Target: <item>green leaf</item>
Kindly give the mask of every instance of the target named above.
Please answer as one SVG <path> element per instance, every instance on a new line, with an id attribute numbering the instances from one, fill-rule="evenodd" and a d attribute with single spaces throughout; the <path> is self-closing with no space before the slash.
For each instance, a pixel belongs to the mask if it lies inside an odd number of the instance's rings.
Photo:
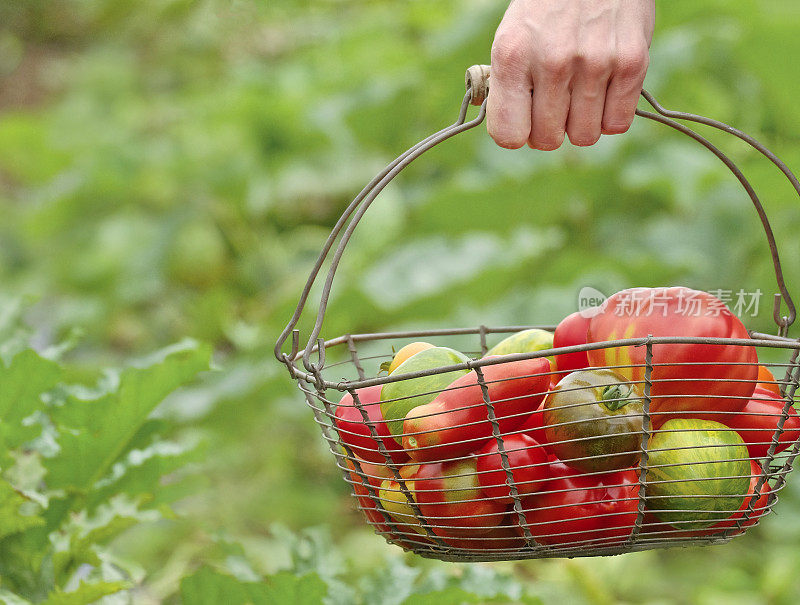
<path id="1" fill-rule="evenodd" d="M 312 573 L 301 576 L 296 576 L 286 571 L 267 578 L 264 583 L 242 582 L 235 578 L 204 567 L 181 581 L 181 595 L 184 603 L 188 605 L 215 605 L 222 603 L 229 605 L 260 605 L 265 604 L 320 605 L 327 592 L 326 584 L 316 575 Z"/>
<path id="2" fill-rule="evenodd" d="M 67 581 L 72 570 L 83 564 L 88 564 L 94 567 L 100 566 L 101 562 L 97 549 L 139 522 L 152 522 L 160 518 L 155 511 L 139 511 L 137 504 L 118 497 L 99 509 L 92 517 L 88 517 L 84 511 L 71 516 L 69 522 L 63 525 L 57 535 L 50 538 L 54 549 L 52 557 L 53 575 L 57 585 Z"/>
<path id="3" fill-rule="evenodd" d="M 102 582 L 89 584 L 82 582 L 77 590 L 69 592 L 64 592 L 57 590 L 51 593 L 48 597 L 41 605 L 89 605 L 96 602 L 103 597 L 114 594 L 131 587 L 130 583 L 117 581 L 118 582 Z"/>
<path id="4" fill-rule="evenodd" d="M 412 595 L 403 602 L 403 605 L 427 605 L 435 603 L 437 605 L 461 605 L 467 603 L 499 603 L 508 604 L 513 603 L 531 605 L 541 605 L 542 601 L 537 597 L 527 596 L 517 597 L 511 597 L 507 595 L 497 595 L 492 597 L 488 597 L 476 594 L 454 586 L 448 588 L 431 592 L 420 593 Z"/>
<path id="5" fill-rule="evenodd" d="M 23 598 L 7 590 L 0 588 L 0 602 L 4 605 L 31 605 L 31 601 Z"/>
<path id="6" fill-rule="evenodd" d="M 44 407 L 41 397 L 42 393 L 55 386 L 61 375 L 61 368 L 54 362 L 43 358 L 34 351 L 27 349 L 14 356 L 9 365 L 5 366 L 0 361 L 0 455 L 4 456 L 6 451 L 17 447 L 34 438 L 40 433 L 41 429 L 38 425 L 25 426 L 21 421 Z"/>
<path id="7" fill-rule="evenodd" d="M 116 462 L 113 466 L 110 475 L 98 482 L 87 503 L 87 509 L 91 511 L 97 506 L 118 494 L 125 494 L 132 497 L 144 496 L 142 504 L 157 503 L 162 504 L 166 502 L 161 496 L 162 487 L 161 482 L 163 477 L 182 468 L 189 462 L 197 459 L 201 454 L 200 450 L 187 445 L 164 441 L 158 441 L 143 449 L 134 449 L 127 453 L 124 459 Z"/>
<path id="8" fill-rule="evenodd" d="M 61 450 L 57 456 L 44 462 L 48 472 L 48 485 L 53 489 L 63 489 L 85 493 L 92 489 L 95 483 L 108 474 L 115 462 L 129 450 L 139 430 L 146 422 L 148 416 L 169 393 L 192 379 L 200 372 L 209 368 L 211 351 L 209 346 L 188 341 L 165 349 L 145 362 L 145 366 L 125 368 L 116 378 L 116 387 L 93 399 L 85 399 L 70 393 L 63 407 L 53 409 L 52 416 L 61 432 L 58 440 Z"/>
<path id="9" fill-rule="evenodd" d="M 30 528 L 43 525 L 45 521 L 35 514 L 21 514 L 20 509 L 26 505 L 34 505 L 31 502 L 15 490 L 5 481 L 0 478 L 0 542 L 5 537 L 22 532 Z"/>

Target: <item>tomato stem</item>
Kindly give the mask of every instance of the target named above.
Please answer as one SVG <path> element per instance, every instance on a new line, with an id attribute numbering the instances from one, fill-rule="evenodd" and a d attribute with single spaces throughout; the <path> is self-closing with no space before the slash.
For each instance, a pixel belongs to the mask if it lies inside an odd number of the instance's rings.
<path id="1" fill-rule="evenodd" d="M 620 409 L 629 403 L 629 397 L 631 393 L 631 389 L 629 385 L 621 384 L 617 384 L 613 385 L 609 385 L 604 388 L 601 394 L 602 403 L 609 411 L 615 411 Z"/>

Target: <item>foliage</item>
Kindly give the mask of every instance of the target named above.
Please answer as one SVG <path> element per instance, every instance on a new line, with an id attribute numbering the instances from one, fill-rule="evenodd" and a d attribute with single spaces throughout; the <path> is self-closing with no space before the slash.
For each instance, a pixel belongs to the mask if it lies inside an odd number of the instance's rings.
<path id="1" fill-rule="evenodd" d="M 658 594 L 686 594 L 686 602 L 789 602 L 800 594 L 795 576 L 798 494 L 791 479 L 774 516 L 728 547 L 633 554 L 606 560 L 463 566 L 428 562 L 392 549 L 364 530 L 313 419 L 271 352 L 330 227 L 361 186 L 398 153 L 456 118 L 464 67 L 485 60 L 503 5 L 485 0 L 427 2 L 152 0 L 141 1 L 28 0 L 0 3 L 0 289 L 11 296 L 0 304 L 0 553 L 3 600 L 84 599 L 153 602 L 177 601 L 207 585 L 225 587 L 252 600 L 273 590 L 326 590 L 326 599 L 382 603 L 536 598 L 574 602 L 657 602 Z M 605 137 L 590 150 L 568 146 L 553 154 L 500 150 L 479 128 L 437 147 L 407 169 L 377 199 L 356 231 L 338 270 L 323 335 L 422 327 L 553 323 L 575 309 L 578 289 L 588 285 L 607 293 L 627 286 L 668 284 L 762 293 L 758 315 L 744 318 L 748 327 L 772 332 L 770 294 L 775 288 L 767 247 L 747 196 L 719 162 L 687 138 L 641 118 L 625 136 Z M 793 57 L 800 52 L 800 12 L 788 2 L 660 2 L 647 87 L 667 106 L 723 119 L 758 137 L 793 167 L 800 167 L 798 85 Z M 797 199 L 772 166 L 739 143 L 709 132 L 750 175 L 772 221 L 790 291 L 800 280 Z M 182 341 L 188 337 L 211 344 L 219 368 L 160 401 L 207 366 L 208 348 Z M 308 529 L 330 522 L 330 541 Z M 307 335 L 318 290 L 300 326 Z M 22 313 L 31 332 L 12 319 Z M 720 580 L 709 581 L 711 563 Z"/>
<path id="2" fill-rule="evenodd" d="M 174 472 L 184 466 L 192 445 L 165 438 L 163 425 L 147 418 L 165 396 L 209 367 L 210 348 L 188 341 L 163 349 L 120 370 L 107 369 L 94 386 L 69 383 L 64 368 L 53 358 L 61 354 L 57 348 L 40 352 L 23 347 L 22 340 L 4 341 L 5 358 L 0 364 L 0 399 L 3 443 L 0 482 L 0 590 L 27 601 L 67 605 L 92 602 L 131 586 L 137 572 L 116 560 L 107 543 L 135 524 L 157 520 L 169 514 L 168 497 L 182 476 Z M 0 334 L 16 333 L 13 314 L 9 316 Z"/>

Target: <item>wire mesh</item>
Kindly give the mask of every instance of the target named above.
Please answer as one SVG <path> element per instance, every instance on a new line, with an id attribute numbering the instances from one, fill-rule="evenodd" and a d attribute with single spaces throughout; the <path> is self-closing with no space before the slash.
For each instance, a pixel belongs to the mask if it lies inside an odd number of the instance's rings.
<path id="1" fill-rule="evenodd" d="M 722 543 L 742 534 L 772 510 L 798 451 L 800 421 L 793 407 L 798 381 L 797 340 L 781 339 L 643 338 L 557 348 L 500 357 L 477 357 L 455 364 L 402 374 L 381 372 L 379 365 L 411 339 L 423 337 L 447 345 L 447 329 L 425 332 L 349 335 L 322 344 L 327 349 L 341 349 L 338 361 L 315 376 L 300 369 L 301 352 L 295 358 L 296 377 L 358 506 L 373 529 L 390 542 L 427 557 L 456 561 L 496 560 L 607 555 L 663 547 Z M 694 378 L 680 373 L 711 364 L 675 363 L 659 357 L 659 346 L 687 342 L 703 346 L 784 349 L 793 354 L 790 363 L 728 364 L 728 371 L 752 378 Z M 645 364 L 595 366 L 569 373 L 556 369 L 558 356 L 579 351 L 617 349 L 621 346 L 645 347 Z M 411 386 L 403 395 L 382 403 L 416 408 L 419 396 L 434 402 L 416 419 L 427 428 L 413 431 L 408 417 L 383 417 L 380 413 L 382 388 L 388 384 Z M 727 405 L 699 420 L 686 410 L 658 408 L 660 402 L 703 397 L 710 381 L 718 391 L 709 397 Z M 565 377 L 579 373 L 605 376 L 602 386 L 614 395 L 599 401 L 597 387 L 569 385 Z M 612 417 L 618 426 L 612 434 L 595 414 L 600 403 L 625 403 Z M 486 353 L 486 327 L 474 328 L 475 350 Z M 446 385 L 431 388 L 413 380 L 448 376 Z M 627 380 L 621 373 L 642 369 L 642 380 Z M 670 378 L 653 377 L 657 367 L 674 373 Z M 393 434 L 387 428 L 394 422 L 403 421 L 403 429 Z M 784 376 L 769 380 L 759 366 Z M 762 395 L 735 395 L 724 389 L 742 390 Z M 358 346 L 370 345 L 370 354 L 361 357 Z M 341 380 L 345 368 L 356 378 Z M 414 437 L 418 447 L 402 448 Z M 386 353 L 374 354 L 377 345 Z M 683 395 L 673 393 L 679 384 Z M 752 407 L 753 399 L 765 405 Z"/>

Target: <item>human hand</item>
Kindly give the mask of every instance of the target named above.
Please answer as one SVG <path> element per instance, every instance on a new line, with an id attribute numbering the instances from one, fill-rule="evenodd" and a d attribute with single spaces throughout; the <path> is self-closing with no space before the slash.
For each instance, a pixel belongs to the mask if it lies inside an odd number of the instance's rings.
<path id="1" fill-rule="evenodd" d="M 585 146 L 594 144 L 602 134 L 618 134 L 627 131 L 631 124 L 649 61 L 649 47 L 653 33 L 655 9 L 653 0 L 512 0 L 497 30 L 491 52 L 491 73 L 487 109 L 487 126 L 489 134 L 499 146 L 515 149 L 527 144 L 534 149 L 553 150 L 561 146 L 566 134 L 574 145 Z"/>

